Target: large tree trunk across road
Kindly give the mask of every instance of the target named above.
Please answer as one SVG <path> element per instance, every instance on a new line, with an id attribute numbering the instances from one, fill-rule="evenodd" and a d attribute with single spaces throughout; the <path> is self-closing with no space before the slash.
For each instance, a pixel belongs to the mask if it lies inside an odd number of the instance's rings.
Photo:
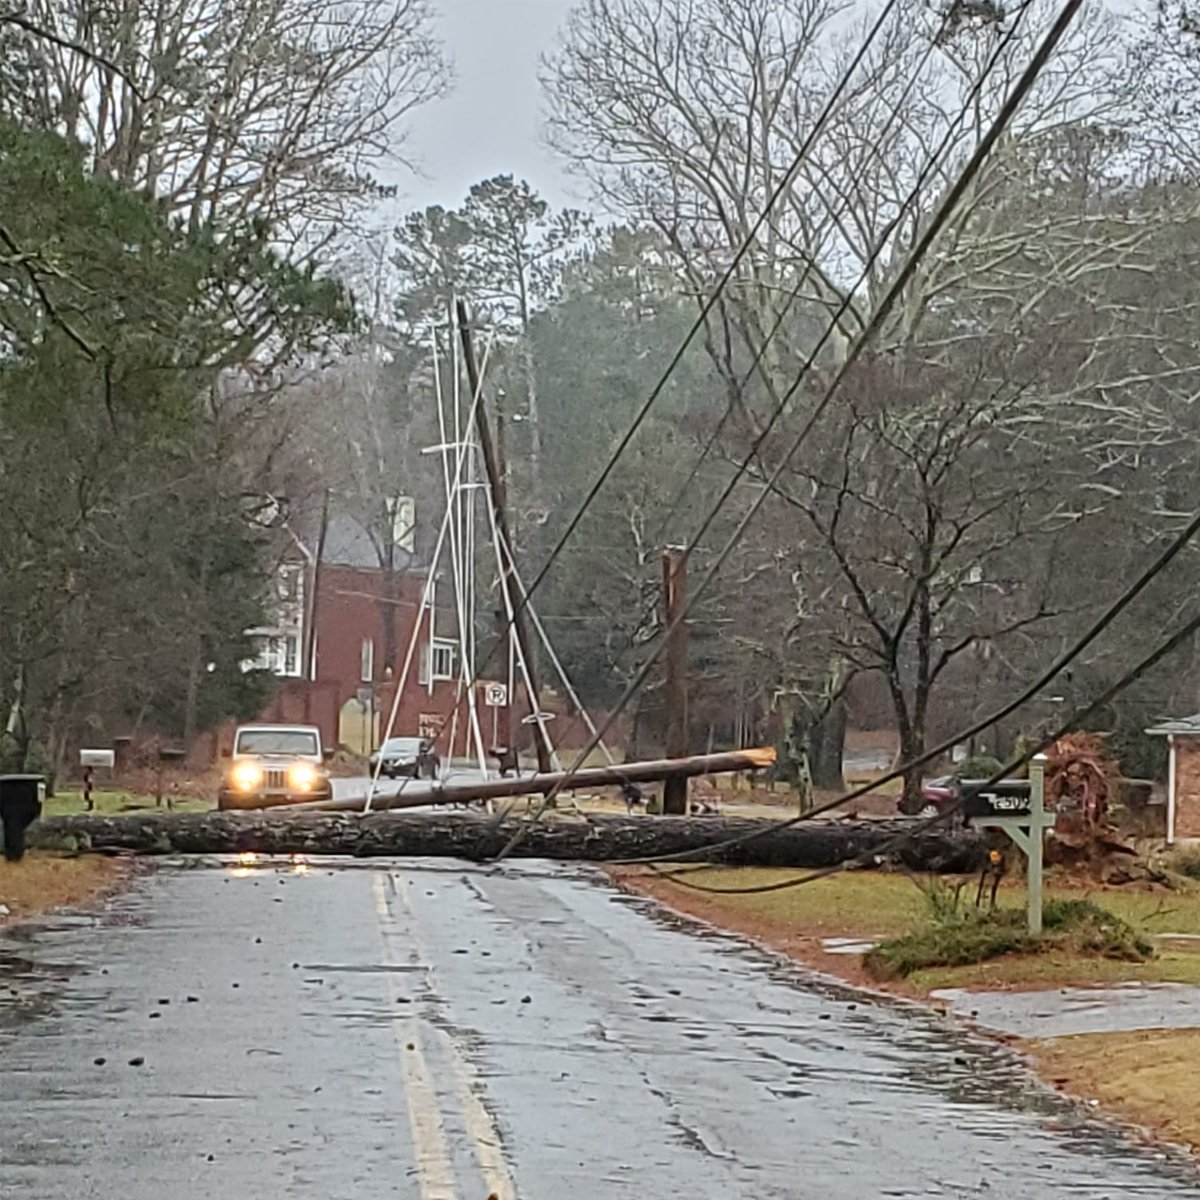
<path id="1" fill-rule="evenodd" d="M 107 816 L 85 814 L 48 819 L 30 830 L 31 844 L 54 845 L 72 841 L 81 848 L 127 851 L 142 854 L 238 854 L 440 857 L 483 861 L 496 855 L 520 829 L 526 832 L 512 852 L 520 857 L 600 862 L 701 851 L 716 841 L 752 833 L 759 836 L 705 857 L 724 864 L 820 868 L 881 854 L 899 831 L 913 828 L 901 822 L 809 822 L 785 828 L 771 819 L 621 816 L 553 817 L 530 823 L 512 816 L 501 820 L 473 813 L 369 814 L 274 812 L 226 812 Z M 982 853 L 978 838 L 967 831 L 938 829 L 906 838 L 891 858 L 913 871 L 968 872 L 976 868 Z"/>

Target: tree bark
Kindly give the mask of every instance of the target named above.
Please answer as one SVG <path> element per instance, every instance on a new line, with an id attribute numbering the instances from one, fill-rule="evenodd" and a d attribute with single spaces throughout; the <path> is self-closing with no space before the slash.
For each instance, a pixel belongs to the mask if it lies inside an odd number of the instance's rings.
<path id="1" fill-rule="evenodd" d="M 199 692 L 203 670 L 204 650 L 204 640 L 203 631 L 196 627 L 193 632 L 183 718 L 181 733 L 184 747 L 192 747 L 198 728 L 198 708 Z M 203 600 L 207 601 L 207 587 L 209 572 L 209 560 L 207 552 L 200 565 L 199 594 Z"/>
<path id="2" fill-rule="evenodd" d="M 267 855 L 419 856 L 483 861 L 497 854 L 520 829 L 526 832 L 512 853 L 528 858 L 600 862 L 702 851 L 717 840 L 753 833 L 755 838 L 707 856 L 709 861 L 733 865 L 822 868 L 883 854 L 887 842 L 906 826 L 895 822 L 816 822 L 784 828 L 770 819 L 594 816 L 584 819 L 555 817 L 531 824 L 512 818 L 501 821 L 471 813 L 405 815 L 389 812 L 361 815 L 275 812 L 271 813 L 227 812 L 108 816 L 86 814 L 46 819 L 31 829 L 31 844 L 132 852 L 145 855 L 184 854 L 218 855 L 251 852 Z M 890 857 L 912 871 L 968 873 L 976 869 L 984 852 L 978 835 L 964 830 L 935 830 L 909 836 Z"/>
<path id="3" fill-rule="evenodd" d="M 844 791 L 843 759 L 846 723 L 847 719 L 844 700 L 839 696 L 832 704 L 823 717 L 810 728 L 808 738 L 810 770 L 814 786 L 829 791 Z"/>

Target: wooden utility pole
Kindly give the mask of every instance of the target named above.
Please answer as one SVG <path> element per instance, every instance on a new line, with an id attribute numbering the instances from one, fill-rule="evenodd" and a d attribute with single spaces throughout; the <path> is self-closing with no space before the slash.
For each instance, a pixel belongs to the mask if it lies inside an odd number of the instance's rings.
<path id="1" fill-rule="evenodd" d="M 323 497 L 321 515 L 315 556 L 313 560 L 308 594 L 305 598 L 301 674 L 305 680 L 312 681 L 316 680 L 315 661 L 315 636 L 318 611 L 318 596 L 321 579 L 321 571 L 329 522 L 330 490 L 326 487 Z M 306 720 L 309 715 L 307 709 L 310 689 L 306 689 Z"/>
<path id="2" fill-rule="evenodd" d="M 535 660 L 515 575 L 515 554 L 508 523 L 505 486 L 483 399 L 467 310 L 464 302 L 458 299 L 456 306 L 460 336 L 467 373 L 471 400 L 475 406 L 476 426 L 488 484 L 489 498 L 502 544 L 500 554 L 503 585 L 513 608 L 513 630 L 527 675 L 531 715 L 540 712 L 540 699 Z M 551 771 L 552 753 L 548 738 L 540 724 L 535 722 L 533 728 L 539 774 Z"/>
<path id="3" fill-rule="evenodd" d="M 628 782 L 641 783 L 765 768 L 775 761 L 775 751 L 768 747 L 693 756 L 677 760 L 655 760 L 581 769 L 575 772 L 563 770 L 517 778 L 495 778 L 484 781 L 461 783 L 436 783 L 426 788 L 392 796 L 378 796 L 373 799 L 372 811 L 443 805 L 549 793 L 554 790 L 587 791 L 603 787 L 618 787 Z M 317 811 L 332 812 L 362 810 L 365 797 L 286 805 L 289 812 Z M 247 801 L 247 807 L 253 807 L 258 796 Z"/>
<path id="4" fill-rule="evenodd" d="M 515 673 L 512 669 L 511 632 L 502 600 L 496 613 L 499 644 L 502 649 L 507 689 L 504 710 L 504 747 L 511 751 L 515 748 L 514 711 Z M 507 512 L 507 486 L 508 474 L 504 419 L 500 401 L 497 397 L 495 446 L 499 487 L 497 494 L 499 505 Z"/>
<path id="5" fill-rule="evenodd" d="M 686 601 L 687 583 L 687 558 L 685 548 L 667 547 L 662 556 L 664 600 L 666 631 L 666 690 L 667 722 L 665 751 L 668 759 L 682 759 L 688 754 L 687 626 L 682 618 Z M 688 811 L 688 778 L 682 775 L 672 775 L 664 780 L 662 812 L 666 815 L 686 815 Z"/>

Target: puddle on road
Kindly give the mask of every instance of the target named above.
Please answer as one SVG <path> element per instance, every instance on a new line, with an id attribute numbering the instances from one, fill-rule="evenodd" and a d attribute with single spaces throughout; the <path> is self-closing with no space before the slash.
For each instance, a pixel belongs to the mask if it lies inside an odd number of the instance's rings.
<path id="1" fill-rule="evenodd" d="M 18 938 L 0 934 L 0 1032 L 4 1032 L 54 1012 L 62 986 L 83 969 L 82 965 L 32 957 L 33 948 L 37 945 L 30 927 L 15 926 L 12 932 L 21 931 Z M 56 931 L 77 930 L 82 922 L 66 918 L 60 923 L 38 922 L 36 929 L 45 937 Z"/>

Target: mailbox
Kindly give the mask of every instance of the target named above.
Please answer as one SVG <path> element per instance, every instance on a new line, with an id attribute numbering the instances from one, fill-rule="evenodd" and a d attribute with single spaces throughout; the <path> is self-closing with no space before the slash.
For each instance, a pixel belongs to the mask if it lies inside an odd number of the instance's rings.
<path id="1" fill-rule="evenodd" d="M 81 767 L 94 769 L 99 768 L 113 769 L 115 765 L 116 753 L 114 749 L 81 749 L 79 754 Z"/>
<path id="2" fill-rule="evenodd" d="M 1029 816 L 1031 809 L 1031 786 L 1028 780 L 1005 779 L 990 783 L 983 781 L 961 781 L 964 814 L 969 819 L 1013 817 Z"/>

